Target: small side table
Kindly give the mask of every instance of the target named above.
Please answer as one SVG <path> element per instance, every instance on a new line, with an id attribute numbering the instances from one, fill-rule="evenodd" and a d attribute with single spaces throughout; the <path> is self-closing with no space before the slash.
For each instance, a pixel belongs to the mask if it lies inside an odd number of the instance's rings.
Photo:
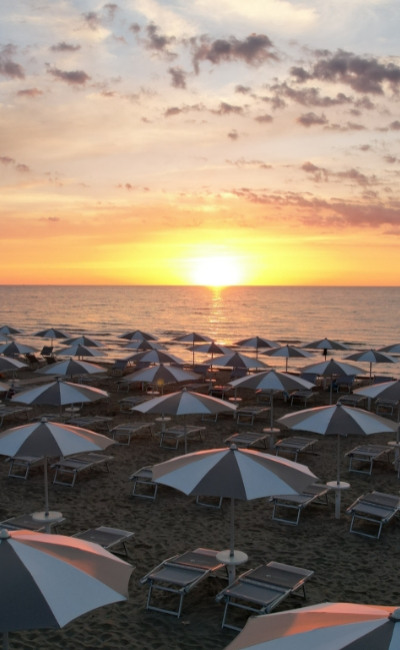
<path id="1" fill-rule="evenodd" d="M 281 429 L 277 428 L 263 428 L 262 431 L 264 433 L 268 433 L 270 437 L 269 438 L 269 445 L 270 449 L 274 449 L 275 447 L 276 436 L 281 434 L 282 433 Z"/>
<path id="2" fill-rule="evenodd" d="M 32 519 L 37 522 L 45 524 L 45 532 L 49 534 L 51 533 L 51 526 L 57 523 L 64 521 L 64 518 L 61 512 L 53 511 L 46 512 L 34 512 L 32 515 Z"/>
<path id="3" fill-rule="evenodd" d="M 248 555 L 243 552 L 235 549 L 232 556 L 230 549 L 226 549 L 217 553 L 216 558 L 218 561 L 226 565 L 227 568 L 229 585 L 230 585 L 234 582 L 236 573 L 236 566 L 243 564 L 248 561 Z"/>
<path id="4" fill-rule="evenodd" d="M 171 417 L 167 416 L 161 416 L 163 417 L 159 417 L 155 418 L 155 421 L 159 423 L 161 423 L 161 433 L 164 433 L 166 427 L 166 423 L 170 422 L 171 421 Z"/>
<path id="5" fill-rule="evenodd" d="M 326 483 L 327 486 L 335 490 L 335 518 L 338 519 L 340 518 L 341 496 L 341 490 L 345 490 L 350 488 L 350 484 L 346 482 L 339 482 L 335 481 L 331 481 Z"/>

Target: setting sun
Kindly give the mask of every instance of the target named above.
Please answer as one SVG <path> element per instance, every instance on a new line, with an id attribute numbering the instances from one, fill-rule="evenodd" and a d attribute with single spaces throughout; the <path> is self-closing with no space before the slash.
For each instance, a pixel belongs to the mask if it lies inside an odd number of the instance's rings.
<path id="1" fill-rule="evenodd" d="M 236 258 L 232 256 L 212 256 L 193 259 L 192 282 L 196 285 L 219 287 L 217 286 L 229 286 L 242 284 L 243 280 L 243 274 L 241 268 L 240 261 Z"/>

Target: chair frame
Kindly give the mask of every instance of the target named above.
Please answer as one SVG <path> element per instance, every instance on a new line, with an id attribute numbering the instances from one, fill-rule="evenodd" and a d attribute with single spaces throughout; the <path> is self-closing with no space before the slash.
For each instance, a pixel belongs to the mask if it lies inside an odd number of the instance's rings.
<path id="1" fill-rule="evenodd" d="M 347 508 L 346 513 L 351 515 L 350 532 L 356 534 L 375 539 L 379 539 L 382 531 L 383 525 L 392 520 L 400 512 L 400 496 L 374 491 L 362 495 L 357 499 Z M 355 528 L 357 520 L 367 522 L 378 527 L 376 534 L 367 532 L 361 528 Z"/>

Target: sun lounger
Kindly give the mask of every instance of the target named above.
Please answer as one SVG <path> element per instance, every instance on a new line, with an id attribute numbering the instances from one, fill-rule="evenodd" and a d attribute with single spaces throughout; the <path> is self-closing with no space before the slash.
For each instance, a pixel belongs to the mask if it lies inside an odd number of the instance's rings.
<path id="1" fill-rule="evenodd" d="M 361 495 L 352 505 L 347 508 L 346 513 L 351 515 L 350 532 L 372 538 L 379 539 L 383 525 L 389 522 L 399 513 L 400 505 L 400 496 L 375 491 Z M 363 522 L 361 527 L 355 528 L 357 522 Z M 377 532 L 370 532 L 377 526 Z M 368 527 L 364 525 L 367 522 Z"/>
<path id="2" fill-rule="evenodd" d="M 298 402 L 306 407 L 308 402 L 314 399 L 314 392 L 311 390 L 298 390 L 291 393 L 290 398 L 290 402 L 291 406 Z"/>
<path id="3" fill-rule="evenodd" d="M 300 494 L 278 496 L 274 496 L 270 498 L 273 504 L 272 520 L 293 525 L 298 525 L 301 513 L 303 509 L 312 503 L 328 505 L 328 493 L 331 488 L 326 485 L 312 484 Z M 295 518 L 288 518 L 288 511 L 295 511 Z"/>
<path id="4" fill-rule="evenodd" d="M 134 533 L 126 530 L 103 526 L 100 526 L 95 528 L 91 528 L 79 533 L 74 534 L 73 537 L 83 540 L 99 544 L 101 546 L 105 549 L 115 553 L 127 556 L 128 554 L 126 542 L 134 537 Z M 118 551 L 118 547 L 122 547 L 123 550 Z"/>
<path id="5" fill-rule="evenodd" d="M 361 407 L 362 403 L 365 401 L 366 397 L 362 395 L 359 395 L 355 393 L 349 393 L 351 394 L 339 396 L 338 403 L 345 405 L 356 407 Z"/>
<path id="6" fill-rule="evenodd" d="M 146 466 L 139 469 L 132 473 L 129 479 L 133 481 L 132 495 L 135 496 L 148 499 L 155 500 L 156 498 L 158 488 L 158 484 L 153 481 L 152 474 L 152 466 Z M 144 491 L 138 492 L 138 486 L 145 486 Z"/>
<path id="7" fill-rule="evenodd" d="M 202 434 L 207 428 L 203 426 L 187 425 L 176 425 L 176 426 L 164 429 L 160 433 L 160 447 L 171 449 L 177 449 L 180 441 L 182 439 L 186 442 L 187 438 L 199 434 L 201 440 L 203 439 Z M 164 441 L 171 440 L 175 443 L 173 444 L 169 444 Z"/>
<path id="8" fill-rule="evenodd" d="M 389 462 L 389 455 L 392 451 L 392 448 L 386 445 L 363 445 L 361 446 L 357 446 L 345 454 L 349 457 L 349 472 L 352 472 L 371 475 L 372 473 L 374 461 L 384 461 Z M 354 462 L 358 463 L 360 464 L 354 467 Z M 368 469 L 362 469 L 366 464 Z"/>
<path id="9" fill-rule="evenodd" d="M 53 484 L 64 485 L 72 487 L 74 486 L 78 474 L 82 471 L 99 466 L 104 466 L 107 472 L 109 469 L 108 463 L 113 459 L 113 456 L 100 454 L 94 452 L 86 454 L 81 454 L 61 459 L 51 466 L 55 469 Z"/>
<path id="10" fill-rule="evenodd" d="M 110 433 L 114 440 L 120 444 L 129 446 L 131 441 L 132 436 L 136 433 L 149 429 L 150 435 L 154 434 L 153 433 L 153 422 L 143 422 L 138 424 L 123 423 L 117 425 L 111 429 Z"/>
<path id="11" fill-rule="evenodd" d="M 244 424 L 248 424 L 253 425 L 254 421 L 257 417 L 266 416 L 270 411 L 270 407 L 256 406 L 248 406 L 244 407 L 240 407 L 234 412 L 234 416 L 236 416 L 236 421 L 238 425 Z"/>
<path id="12" fill-rule="evenodd" d="M 265 431 L 261 432 L 247 431 L 235 433 L 225 439 L 225 443 L 229 445 L 233 443 L 240 447 L 263 446 L 261 447 L 267 448 L 267 442 L 270 438 L 270 434 Z"/>
<path id="13" fill-rule="evenodd" d="M 44 464 L 44 457 L 24 456 L 14 456 L 6 459 L 10 464 L 8 475 L 9 477 L 18 478 L 26 480 L 32 467 Z"/>
<path id="14" fill-rule="evenodd" d="M 386 400 L 378 398 L 375 401 L 375 410 L 377 414 L 386 415 L 393 415 L 395 411 L 399 405 L 399 400 Z"/>
<path id="15" fill-rule="evenodd" d="M 110 431 L 110 424 L 113 420 L 113 418 L 109 416 L 102 416 L 96 415 L 92 416 L 88 415 L 89 416 L 80 416 L 74 417 L 68 420 L 67 424 L 74 426 L 90 429 L 93 429 L 108 432 Z"/>
<path id="16" fill-rule="evenodd" d="M 297 462 L 298 457 L 299 453 L 305 453 L 303 452 L 313 453 L 315 444 L 318 442 L 315 438 L 311 438 L 299 436 L 294 436 L 286 438 L 280 440 L 275 443 L 276 455 L 279 456 L 281 452 L 294 456 L 294 460 Z"/>
<path id="17" fill-rule="evenodd" d="M 9 530 L 23 530 L 21 529 L 31 530 L 37 532 L 46 532 L 46 526 L 52 528 L 57 526 L 65 521 L 64 517 L 56 521 L 47 523 L 39 522 L 34 519 L 33 514 L 27 514 L 15 516 L 0 522 L 0 528 L 5 528 Z"/>
<path id="18" fill-rule="evenodd" d="M 187 552 L 181 555 L 177 555 L 164 561 L 147 574 L 140 580 L 141 584 L 149 584 L 149 588 L 146 606 L 146 609 L 171 614 L 180 618 L 183 604 L 184 596 L 202 581 L 224 567 L 224 565 L 216 559 L 218 551 L 204 548 L 198 548 L 193 551 Z M 162 602 L 156 605 L 151 602 L 154 590 L 172 594 L 178 597 L 178 605 L 176 609 L 171 608 L 167 601 L 164 607 Z"/>
<path id="19" fill-rule="evenodd" d="M 277 562 L 270 562 L 266 565 L 261 565 L 255 569 L 247 571 L 239 576 L 234 583 L 222 590 L 216 597 L 217 602 L 225 601 L 225 605 L 221 628 L 229 628 L 238 631 L 242 628 L 232 622 L 228 623 L 227 619 L 230 609 L 236 608 L 258 614 L 267 614 L 277 607 L 280 603 L 291 595 L 301 590 L 300 594 L 305 598 L 305 584 L 312 576 L 314 572 L 312 571 Z"/>

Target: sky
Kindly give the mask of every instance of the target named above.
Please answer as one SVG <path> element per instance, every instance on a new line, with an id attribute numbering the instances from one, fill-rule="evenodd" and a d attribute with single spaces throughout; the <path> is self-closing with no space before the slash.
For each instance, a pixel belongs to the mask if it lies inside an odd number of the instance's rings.
<path id="1" fill-rule="evenodd" d="M 7 0 L 0 3 L 0 283 L 4 284 L 309 285 L 400 285 L 400 96 L 399 0 L 124 0 L 108 3 L 85 0 Z"/>

